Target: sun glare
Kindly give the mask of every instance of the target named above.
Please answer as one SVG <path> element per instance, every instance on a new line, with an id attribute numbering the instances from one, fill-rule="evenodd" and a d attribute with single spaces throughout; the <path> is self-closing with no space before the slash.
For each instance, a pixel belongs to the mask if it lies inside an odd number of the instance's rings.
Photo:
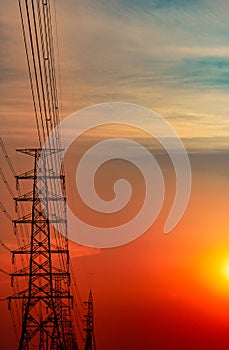
<path id="1" fill-rule="evenodd" d="M 205 255 L 204 259 L 202 261 L 199 266 L 200 276 L 202 281 L 209 289 L 218 294 L 223 295 L 229 297 L 229 257 L 228 252 L 220 251 L 215 252 L 211 252 Z"/>
<path id="2" fill-rule="evenodd" d="M 229 282 L 229 259 L 225 261 L 224 261 L 222 270 L 224 278 L 226 278 Z"/>

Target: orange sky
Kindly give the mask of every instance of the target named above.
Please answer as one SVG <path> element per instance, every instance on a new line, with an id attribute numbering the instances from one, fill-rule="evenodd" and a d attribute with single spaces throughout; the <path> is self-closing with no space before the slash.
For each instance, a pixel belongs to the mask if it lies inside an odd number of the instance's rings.
<path id="1" fill-rule="evenodd" d="M 228 210 L 227 155 L 192 155 L 191 162 L 193 173 L 193 188 L 190 202 L 184 217 L 176 228 L 168 236 L 162 233 L 163 224 L 171 203 L 170 196 L 174 184 L 168 182 L 167 187 L 167 198 L 160 216 L 151 229 L 134 242 L 121 247 L 98 251 L 84 252 L 85 257 L 74 257 L 81 254 L 80 247 L 76 253 L 73 244 L 73 262 L 78 276 L 78 285 L 83 298 L 86 298 L 88 289 L 93 288 L 95 303 L 96 331 L 98 346 L 101 350 L 110 349 L 151 349 L 155 347 L 161 349 L 214 349 L 227 349 L 229 324 L 229 267 L 229 254 L 228 221 L 227 214 Z M 6 349 L 13 340 L 13 333 L 5 303 L 1 303 L 2 315 L 1 339 L 6 345 L 1 349 Z M 4 296 L 10 293 L 8 276 L 0 275 L 2 286 L 0 295 Z M 9 270 L 9 254 L 1 249 L 1 262 L 5 269 Z"/>
<path id="2" fill-rule="evenodd" d="M 62 119 L 82 107 L 104 102 L 119 101 L 141 104 L 161 114 L 177 131 L 189 151 L 193 177 L 191 198 L 184 216 L 175 229 L 169 235 L 163 234 L 163 227 L 171 206 L 175 189 L 175 176 L 171 164 L 164 155 L 156 155 L 165 177 L 166 199 L 160 215 L 154 225 L 138 239 L 124 246 L 108 249 L 96 249 L 77 246 L 74 242 L 70 245 L 73 264 L 77 273 L 77 282 L 83 301 L 87 298 L 88 289 L 93 288 L 95 307 L 95 328 L 98 350 L 169 350 L 227 350 L 229 341 L 229 241 L 228 202 L 229 188 L 228 179 L 229 167 L 228 144 L 228 79 L 228 1 L 197 1 L 170 1 L 78 0 L 74 1 L 56 1 L 57 20 L 59 37 L 61 83 L 62 91 Z M 18 173 L 28 170 L 33 164 L 24 156 L 16 155 L 15 148 L 37 146 L 35 126 L 16 1 L 10 0 L 2 5 L 0 32 L 1 58 L 0 62 L 1 88 L 0 135 L 4 140 L 11 159 Z M 139 173 L 129 165 L 117 160 L 101 168 L 96 177 L 97 192 L 105 199 L 113 198 L 113 181 L 121 176 L 123 171 L 134 187 L 134 197 L 126 209 L 112 217 L 108 215 L 99 215 L 87 209 L 77 197 L 73 183 L 77 157 L 87 148 L 88 144 L 113 135 L 114 129 L 110 128 L 86 136 L 85 143 L 69 152 L 66 160 L 68 205 L 84 220 L 104 226 L 121 223 L 136 213 L 144 197 L 144 184 Z M 16 342 L 6 302 L 0 301 L 0 350 L 16 349 Z M 16 246 L 11 224 L 0 211 L 1 232 L 0 238 L 13 250 Z M 118 129 L 114 136 L 130 136 L 155 152 L 155 142 L 144 135 L 131 134 L 127 129 Z M 15 216 L 13 202 L 2 182 L 0 199 L 11 215 Z M 0 298 L 4 298 L 12 293 L 8 276 L 0 274 Z M 10 253 L 0 246 L 0 268 L 11 272 Z M 1 153 L 0 162 L 10 184 L 14 188 L 14 180 Z"/>

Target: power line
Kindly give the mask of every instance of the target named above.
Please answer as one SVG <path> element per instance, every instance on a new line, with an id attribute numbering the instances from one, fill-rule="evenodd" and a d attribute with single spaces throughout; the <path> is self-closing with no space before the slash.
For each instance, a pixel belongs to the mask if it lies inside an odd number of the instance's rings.
<path id="1" fill-rule="evenodd" d="M 5 243 L 4 244 L 2 240 L 0 240 L 0 243 L 2 246 L 3 247 L 10 252 L 11 252 L 11 250 Z"/>
<path id="2" fill-rule="evenodd" d="M 14 194 L 13 191 L 10 186 L 7 180 L 1 167 L 0 168 L 0 175 L 2 179 L 2 180 L 4 183 L 11 197 L 14 198 Z"/>
<path id="3" fill-rule="evenodd" d="M 1 148 L 5 158 L 11 171 L 14 177 L 15 175 L 16 177 L 16 172 L 9 157 L 5 146 L 3 141 L 1 137 L 0 138 L 0 146 Z M 8 191 L 12 198 L 14 198 L 14 194 L 13 191 L 10 186 L 2 169 L 1 167 L 0 170 L 0 175 L 2 179 L 2 180 L 6 186 Z"/>
<path id="4" fill-rule="evenodd" d="M 43 51 L 43 70 L 42 67 L 42 61 L 40 56 L 40 52 L 38 36 L 38 30 L 36 22 L 35 10 L 34 5 L 34 1 L 30 1 L 30 8 L 27 0 L 25 2 L 25 12 L 27 20 L 27 26 L 24 20 L 23 9 L 20 0 L 19 1 L 19 5 L 23 36 L 26 53 L 27 62 L 32 93 L 35 115 L 40 147 L 41 147 L 41 134 L 44 142 L 47 134 L 48 137 L 49 131 L 49 126 L 47 121 L 51 118 L 50 115 L 47 119 L 46 106 L 46 102 L 44 90 L 44 83 L 43 72 L 45 72 L 45 78 L 48 82 L 45 63 L 48 58 Z M 43 41 L 42 24 L 40 23 L 40 35 L 42 43 L 42 50 L 44 45 Z M 40 22 L 40 4 L 41 2 L 37 1 L 38 11 L 38 18 Z M 47 6 L 47 2 L 42 3 L 43 11 L 44 12 Z M 46 88 L 47 92 L 49 91 L 48 86 L 52 85 L 52 80 L 49 85 L 46 83 Z M 29 37 L 29 46 L 27 40 L 27 36 Z M 35 35 L 35 45 L 33 38 Z M 46 123 L 46 133 L 45 130 L 45 121 Z M 48 168 L 52 168 L 55 166 L 53 165 Z M 26 36 L 26 27 L 28 34 Z M 37 53 L 37 61 L 35 56 Z M 53 148 L 57 147 L 54 144 Z M 30 63 L 32 60 L 32 64 Z M 50 205 L 54 205 L 53 203 Z M 58 213 L 59 215 L 59 208 Z"/>
<path id="5" fill-rule="evenodd" d="M 52 38 L 49 25 L 50 20 L 49 9 L 49 2 L 42 3 L 43 23 L 41 23 L 40 6 L 40 2 L 37 0 L 37 9 L 39 25 L 37 27 L 34 4 L 34 1 L 31 2 L 31 7 L 28 6 L 28 1 L 25 1 L 26 8 L 27 24 L 31 52 L 27 51 L 28 57 L 28 61 L 30 64 L 30 57 L 32 61 L 33 73 L 31 76 L 33 86 L 35 87 L 34 92 L 34 102 L 36 107 L 39 112 L 39 116 L 40 122 L 36 124 L 40 132 L 40 126 L 41 128 L 44 142 L 46 136 L 48 136 L 50 131 L 49 122 L 51 126 L 56 126 L 56 119 L 58 122 L 58 119 L 53 116 L 58 113 L 58 105 L 57 96 L 52 92 L 56 90 L 54 76 L 55 76 L 53 55 L 50 48 L 51 46 L 50 41 Z M 45 97 L 45 87 L 47 96 L 52 96 L 52 104 L 53 114 L 47 115 L 47 100 Z M 54 145 L 49 145 L 50 148 L 55 148 L 60 149 L 60 143 L 57 144 L 57 138 L 59 139 L 58 133 L 56 138 L 52 139 Z M 60 208 L 58 203 L 51 203 L 55 212 L 56 211 L 60 216 Z M 23 22 L 23 31 L 25 31 L 25 25 L 22 8 L 20 6 L 20 11 Z M 51 183 L 52 191 L 56 193 L 56 183 Z M 25 39 L 27 50 L 28 47 L 26 33 L 23 36 Z M 60 162 L 60 157 L 57 152 L 54 157 L 59 157 L 59 158 L 54 160 Z M 48 62 L 49 72 L 49 77 L 46 68 L 46 62 Z M 46 44 L 47 53 L 44 52 L 44 41 Z M 40 42 L 38 38 L 38 27 L 40 31 Z M 54 168 L 54 164 L 50 164 L 49 168 Z M 42 61 L 40 52 L 44 53 Z M 37 55 L 37 59 L 35 59 L 35 52 Z M 33 83 L 33 78 L 34 76 L 35 83 Z M 39 45 L 41 41 L 41 50 Z M 64 244 L 62 237 L 62 244 Z M 35 45 L 34 42 L 34 36 L 35 38 Z M 53 160 L 51 157 L 51 163 Z M 55 188 L 53 191 L 53 185 Z M 45 123 L 46 125 L 46 131 L 45 128 Z"/>
<path id="6" fill-rule="evenodd" d="M 32 201 L 31 213 L 17 220 L 15 224 L 19 225 L 29 223 L 31 227 L 31 240 L 28 245 L 19 247 L 15 254 L 30 255 L 29 265 L 11 275 L 17 277 L 28 276 L 28 288 L 21 293 L 20 291 L 10 298 L 26 303 L 23 314 L 23 323 L 20 341 L 19 349 L 28 348 L 28 343 L 32 344 L 36 341 L 29 335 L 40 332 L 40 347 L 44 348 L 51 342 L 52 346 L 64 349 L 78 349 L 71 319 L 71 305 L 69 261 L 69 255 L 67 235 L 61 236 L 57 230 L 51 228 L 52 218 L 67 231 L 65 197 L 60 201 L 55 195 L 61 187 L 58 174 L 52 173 L 49 169 L 55 169 L 55 162 L 60 163 L 60 139 L 59 130 L 55 128 L 55 137 L 49 141 L 47 149 L 48 155 L 52 155 L 52 149 L 54 149 L 53 157 L 46 156 L 46 165 L 42 179 L 38 176 L 38 160 L 42 149 L 25 149 L 20 151 L 34 157 L 35 161 L 32 175 L 27 172 L 23 177 L 19 176 L 18 179 L 33 179 L 33 193 L 32 198 L 26 194 L 17 199 L 21 201 Z M 49 1 L 36 1 L 37 8 L 34 0 L 19 0 L 19 5 L 24 42 L 25 46 L 34 106 L 37 118 L 36 122 L 40 145 L 57 125 L 59 121 L 58 103 L 55 74 L 50 5 Z M 35 303 L 41 316 L 36 320 L 37 332 L 35 332 L 32 317 Z M 56 267 L 56 261 L 52 261 L 53 253 L 57 253 L 61 267 Z M 50 174 L 54 177 L 50 184 L 51 189 L 47 191 L 47 184 Z M 51 231 L 56 239 L 56 245 L 51 243 Z M 42 189 L 37 190 L 39 181 L 42 185 Z M 47 322 L 44 330 L 44 317 L 47 317 Z M 33 300 L 39 293 L 40 299 Z M 46 308 L 46 314 L 41 315 Z M 43 201 L 40 201 L 41 196 Z"/>
<path id="7" fill-rule="evenodd" d="M 7 149 L 4 143 L 2 138 L 0 136 L 0 145 L 3 153 L 10 169 L 13 176 L 16 177 L 17 177 L 16 171 L 12 163 L 8 154 Z M 29 234 L 27 228 L 24 230 L 26 231 L 24 235 L 24 233 L 23 228 L 20 228 L 21 232 L 21 236 L 23 240 L 24 244 L 25 242 L 24 237 L 26 234 L 28 239 Z M 2 204 L 2 208 L 1 205 L 1 203 L 0 206 L 3 212 L 4 212 L 11 221 L 13 220 L 8 213 L 8 215 L 7 215 L 6 210 Z M 25 210 L 22 202 L 21 204 L 21 208 L 22 216 L 25 216 Z M 17 190 L 20 197 L 21 195 L 20 185 L 18 182 L 17 184 Z M 13 192 L 11 189 L 10 194 L 12 198 L 12 194 Z M 6 181 L 5 177 L 4 175 L 4 178 Z M 19 211 L 20 213 L 20 208 Z M 9 192 L 9 189 L 8 190 Z"/>
<path id="8" fill-rule="evenodd" d="M 7 218 L 11 221 L 13 220 L 11 216 L 8 212 L 6 208 L 4 206 L 0 200 L 0 208 Z"/>
<path id="9" fill-rule="evenodd" d="M 6 160 L 13 175 L 14 176 L 16 176 L 16 172 L 9 157 L 5 146 L 3 141 L 1 137 L 0 138 L 0 144 L 1 148 Z"/>
<path id="10" fill-rule="evenodd" d="M 39 144 L 41 148 L 42 144 L 42 141 L 40 129 L 39 124 L 39 120 L 37 108 L 36 103 L 35 91 L 32 73 L 31 62 L 30 64 L 28 45 L 26 35 L 25 22 L 24 24 L 23 12 L 21 2 L 22 1 L 18 0 L 19 10 L 22 28 L 23 39 L 24 43 L 27 64 L 31 91 L 33 103 L 34 111 L 35 115 L 36 125 L 38 136 Z M 35 62 L 34 53 L 33 55 L 33 61 L 35 67 Z M 30 42 L 31 40 L 31 29 L 30 31 Z"/>
<path id="11" fill-rule="evenodd" d="M 1 273 L 5 274 L 9 276 L 10 274 L 1 268 L 0 267 L 0 272 L 3 272 Z"/>
<path id="12" fill-rule="evenodd" d="M 13 290 L 17 292 L 7 300 L 15 299 L 18 319 L 22 320 L 22 330 L 19 347 L 21 349 L 27 349 L 32 334 L 35 335 L 33 319 L 35 304 L 40 318 L 36 322 L 36 327 L 40 327 L 40 348 L 44 348 L 46 343 L 48 344 L 50 337 L 52 346 L 64 349 L 78 349 L 71 317 L 70 272 L 68 241 L 67 233 L 65 197 L 63 194 L 63 206 L 55 195 L 61 182 L 51 181 L 51 189 L 54 201 L 50 200 L 47 196 L 47 178 L 56 161 L 60 164 L 61 139 L 58 126 L 59 120 L 59 106 L 55 70 L 53 35 L 50 4 L 50 0 L 18 0 L 25 49 L 37 131 L 40 149 L 32 150 L 24 149 L 24 153 L 35 157 L 34 173 L 27 172 L 24 178 L 33 179 L 33 193 L 31 214 L 25 215 L 23 205 L 19 205 L 19 210 L 22 210 L 22 217 L 18 216 L 18 220 L 13 221 L 20 227 L 22 234 L 16 234 L 19 248 L 11 253 L 20 255 L 23 268 L 17 269 L 15 261 L 15 273 L 10 274 L 13 281 L 14 277 Z M 51 160 L 47 159 L 46 168 L 44 172 L 43 180 L 38 180 L 37 171 L 38 157 L 41 151 L 42 145 L 53 129 L 55 130 L 55 136 L 47 146 L 49 152 L 52 148 L 57 150 Z M 49 215 L 45 215 L 38 193 L 37 181 L 42 181 L 43 196 L 46 202 L 45 209 L 53 214 L 53 220 L 59 219 L 57 230 L 50 228 L 52 221 Z M 80 304 L 75 303 L 78 310 L 75 314 L 79 332 L 82 338 L 81 328 L 82 316 L 80 306 L 86 307 L 82 302 L 77 285 L 73 276 L 75 293 Z M 0 146 L 12 174 L 16 177 L 16 172 L 9 157 L 2 138 L 0 138 Z M 23 229 L 26 223 L 31 224 L 31 241 L 25 244 Z M 14 198 L 14 194 L 1 167 L 0 175 L 11 197 Z M 28 289 L 20 290 L 19 277 L 29 278 Z M 31 197 L 26 194 L 22 197 L 18 186 L 19 197 L 15 201 L 31 201 Z M 11 216 L 0 201 L 0 208 L 7 218 L 12 220 Z M 56 268 L 56 260 L 52 261 L 51 257 L 52 253 L 58 253 L 59 264 Z M 64 222 L 66 234 L 60 235 L 58 229 Z M 23 317 L 19 317 L 19 300 L 25 306 L 21 309 Z M 28 266 L 24 266 L 24 255 L 30 261 Z M 0 239 L 0 243 L 7 251 L 11 250 Z M 57 245 L 50 243 L 54 236 Z M 0 272 L 9 275 L 6 271 L 0 268 Z M 13 319 L 13 325 L 16 331 L 16 323 Z M 19 245 L 22 238 L 24 245 Z M 88 305 L 93 305 L 89 299 Z M 88 321 L 91 316 L 88 312 Z M 34 301 L 39 296 L 39 301 Z M 53 179 L 57 176 L 53 173 Z"/>
<path id="13" fill-rule="evenodd" d="M 14 167 L 12 163 L 8 154 L 7 149 L 2 138 L 0 136 L 0 146 L 13 176 L 17 177 L 15 168 Z M 20 226 L 20 234 L 19 236 L 15 230 L 18 246 L 20 246 L 20 240 L 22 240 L 22 241 L 25 246 L 26 242 L 26 238 L 28 240 L 29 236 L 28 228 L 26 226 L 25 228 Z M 7 217 L 9 220 L 13 221 L 12 217 L 11 216 L 7 211 L 2 203 L 0 201 L 0 208 Z M 19 214 L 20 214 L 21 211 L 22 216 L 25 216 L 25 211 L 23 203 L 21 203 L 21 207 L 17 209 Z M 20 185 L 18 182 L 17 184 L 17 190 L 20 197 L 21 195 Z M 24 265 L 24 257 L 21 257 L 22 263 L 23 267 Z M 12 194 L 13 192 L 11 189 L 10 194 L 12 198 Z M 4 175 L 4 179 L 6 180 L 5 177 Z M 9 192 L 9 187 L 8 190 Z"/>
<path id="14" fill-rule="evenodd" d="M 20 234 L 18 234 L 17 230 L 13 229 L 15 234 L 18 247 L 22 246 L 21 245 L 20 241 L 22 241 L 25 246 L 26 242 L 26 235 L 29 236 L 29 232 L 27 231 L 27 227 L 20 227 Z M 16 172 L 14 167 L 7 152 L 7 149 L 2 138 L 0 136 L 0 144 L 2 151 L 10 169 L 12 174 L 15 178 Z M 12 222 L 13 220 L 12 216 L 9 213 L 0 200 L 0 208 L 6 217 Z M 4 243 L 0 240 L 0 243 L 2 247 L 11 252 L 11 249 Z M 21 261 L 23 269 L 25 266 L 24 256 L 21 256 Z M 25 216 L 25 213 L 23 205 L 21 207 L 22 215 Z M 20 196 L 20 189 L 18 185 L 17 187 L 18 191 L 18 192 Z M 11 189 L 10 194 L 12 198 L 12 196 L 13 192 Z M 5 175 L 3 179 L 4 181 L 5 177 Z M 17 305 L 17 309 L 18 311 L 18 307 Z M 4 175 L 3 172 L 2 175 Z M 9 192 L 9 187 L 8 190 Z"/>
<path id="15" fill-rule="evenodd" d="M 10 169 L 13 176 L 16 176 L 16 172 L 11 161 L 7 152 L 6 147 L 0 135 L 0 146 Z M 0 167 L 0 173 L 1 177 L 7 188 L 7 189 L 13 199 L 14 195 L 14 194 L 10 186 L 7 181 L 2 169 Z M 0 208 L 7 218 L 12 221 L 13 220 L 11 216 L 6 209 L 0 200 Z"/>

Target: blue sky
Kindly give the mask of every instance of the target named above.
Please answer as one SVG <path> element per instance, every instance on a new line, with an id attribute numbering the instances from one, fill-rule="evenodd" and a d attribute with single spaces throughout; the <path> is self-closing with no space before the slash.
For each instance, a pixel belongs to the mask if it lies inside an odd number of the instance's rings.
<path id="1" fill-rule="evenodd" d="M 112 101 L 132 102 L 151 108 L 165 117 L 174 126 L 181 137 L 185 139 L 186 145 L 195 144 L 195 138 L 202 141 L 202 149 L 228 149 L 229 126 L 228 119 L 229 108 L 226 102 L 228 97 L 229 57 L 228 37 L 229 27 L 228 19 L 229 3 L 225 0 L 178 1 L 102 0 L 70 0 L 64 2 L 56 1 L 56 7 L 60 56 L 60 63 L 63 109 L 64 117 L 82 107 L 97 103 Z M 22 40 L 20 32 L 18 9 L 14 0 L 9 0 L 3 10 L 0 23 L 1 43 L 0 71 L 2 79 L 1 96 L 2 113 L 7 116 L 10 124 L 15 125 L 14 120 L 18 114 L 25 118 L 29 115 L 31 106 Z M 14 100 L 17 105 L 16 110 L 12 105 L 12 88 L 14 92 Z M 198 150 L 201 145 L 198 140 Z M 34 127 L 32 123 L 28 127 Z"/>

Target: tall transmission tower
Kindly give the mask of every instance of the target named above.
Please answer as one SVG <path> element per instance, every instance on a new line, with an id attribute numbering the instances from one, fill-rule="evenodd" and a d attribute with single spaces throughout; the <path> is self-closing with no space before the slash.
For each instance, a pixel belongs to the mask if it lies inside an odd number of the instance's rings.
<path id="1" fill-rule="evenodd" d="M 68 243 L 66 208 L 66 198 L 65 179 L 63 165 L 61 174 L 55 174 L 53 161 L 61 165 L 61 139 L 58 125 L 60 120 L 54 58 L 54 50 L 50 0 L 18 0 L 30 85 L 37 131 L 39 147 L 20 149 L 19 152 L 30 157 L 33 161 L 32 169 L 19 175 L 15 175 L 18 190 L 21 182 L 30 184 L 29 191 L 18 191 L 18 195 L 15 199 L 16 209 L 20 209 L 17 220 L 13 220 L 16 237 L 23 231 L 23 241 L 16 250 L 12 251 L 12 259 L 15 269 L 11 276 L 14 294 L 8 298 L 10 307 L 16 303 L 17 312 L 21 318 L 21 329 L 18 350 L 29 350 L 33 349 L 46 350 L 79 350 L 79 345 L 75 334 L 72 315 L 73 305 L 73 298 L 71 294 L 71 278 L 69 268 L 70 261 Z M 45 150 L 41 147 L 55 127 L 55 136 Z M 89 297 L 88 306 L 88 318 L 91 313 L 91 300 Z M 40 165 L 41 152 L 44 156 Z"/>
<path id="2" fill-rule="evenodd" d="M 26 288 L 9 297 L 9 301 L 14 300 L 21 300 L 23 309 L 22 316 L 22 326 L 19 346 L 18 350 L 31 349 L 32 344 L 40 350 L 45 350 L 49 349 L 58 350 L 74 350 L 78 349 L 73 327 L 71 316 L 71 311 L 73 303 L 70 291 L 69 254 L 67 238 L 60 235 L 51 225 L 57 222 L 62 228 L 62 232 L 67 230 L 67 223 L 65 213 L 65 197 L 58 197 L 53 193 L 47 191 L 48 186 L 47 181 L 60 181 L 60 177 L 49 170 L 47 175 L 48 163 L 44 168 L 44 174 L 38 176 L 39 157 L 41 152 L 41 149 L 23 149 L 18 151 L 34 158 L 34 169 L 16 177 L 17 182 L 24 180 L 33 180 L 32 191 L 15 198 L 16 208 L 19 202 L 32 202 L 31 213 L 14 221 L 15 230 L 21 225 L 30 225 L 31 229 L 31 236 L 29 244 L 18 249 L 12 252 L 13 262 L 15 264 L 17 255 L 25 255 L 29 256 L 29 265 L 11 274 L 13 285 L 15 278 L 24 277 L 28 280 L 28 284 Z M 46 162 L 51 153 L 56 153 L 60 150 L 50 149 L 47 151 Z M 61 216 L 57 216 L 56 210 L 57 206 L 53 205 L 54 202 L 58 204 Z M 61 174 L 62 187 L 64 192 L 65 187 L 64 182 L 64 176 Z"/>
<path id="3" fill-rule="evenodd" d="M 84 303 L 87 305 L 87 313 L 85 316 L 85 331 L 86 335 L 85 342 L 85 349 L 83 350 L 96 350 L 96 345 L 94 331 L 94 318 L 93 299 L 92 292 L 90 289 L 88 300 L 88 301 Z"/>

